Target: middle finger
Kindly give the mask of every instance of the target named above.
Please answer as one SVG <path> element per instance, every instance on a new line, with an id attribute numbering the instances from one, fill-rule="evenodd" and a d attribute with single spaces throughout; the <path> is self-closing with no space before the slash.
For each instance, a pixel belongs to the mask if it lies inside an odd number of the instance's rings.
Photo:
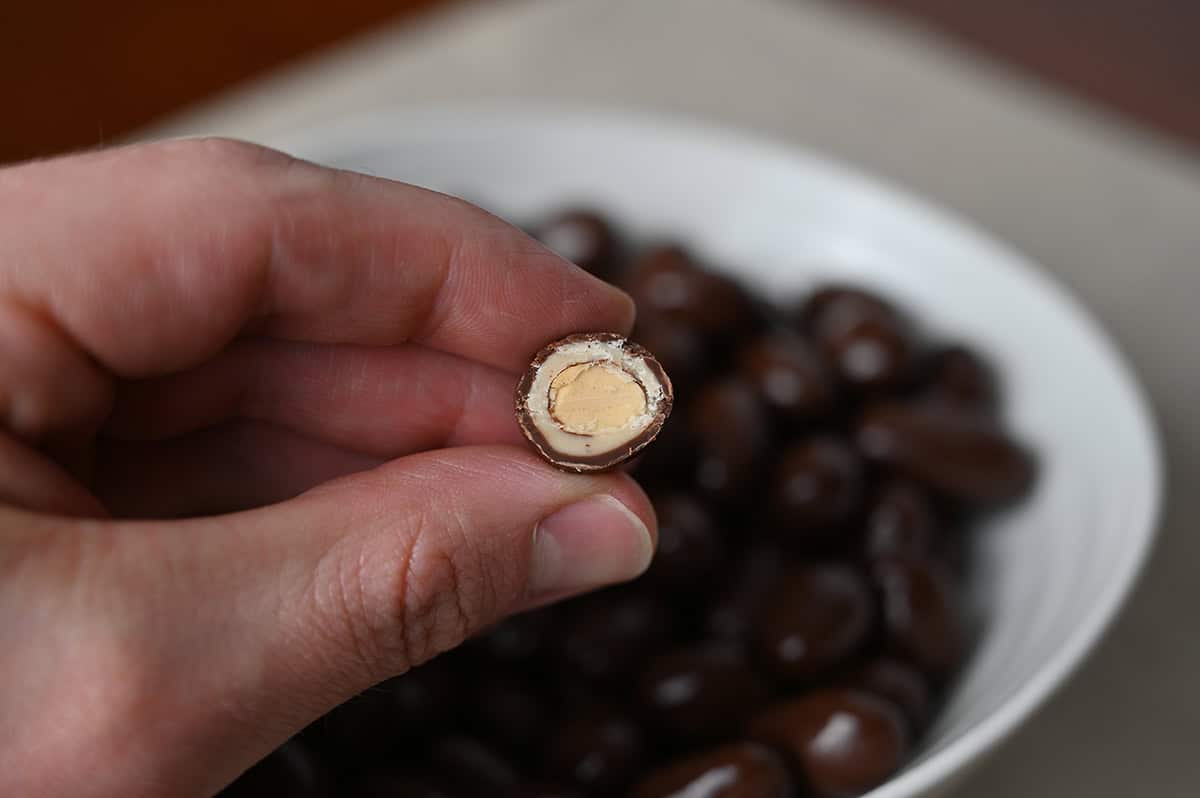
<path id="1" fill-rule="evenodd" d="M 263 339 L 243 339 L 201 366 L 182 373 L 121 385 L 104 435 L 121 440 L 162 440 L 237 419 L 270 423 L 327 443 L 377 458 L 391 458 L 426 449 L 457 445 L 520 443 L 522 439 L 511 410 L 515 379 L 505 371 L 415 344 L 385 347 L 316 344 Z"/>

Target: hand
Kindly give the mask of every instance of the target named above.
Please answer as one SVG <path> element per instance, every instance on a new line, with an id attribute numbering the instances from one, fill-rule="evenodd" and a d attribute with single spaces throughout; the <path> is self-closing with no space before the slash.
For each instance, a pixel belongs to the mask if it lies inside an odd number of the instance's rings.
<path id="1" fill-rule="evenodd" d="M 302 726 L 363 689 L 428 659 L 511 612 L 639 574 L 654 547 L 654 512 L 627 476 L 566 476 L 530 455 L 512 417 L 512 387 L 531 354 L 548 340 L 578 330 L 628 330 L 634 310 L 627 296 L 558 258 L 513 228 L 466 203 L 405 185 L 321 168 L 259 147 L 221 140 L 194 140 L 132 147 L 0 170 L 0 675 L 0 796 L 210 796 Z"/>

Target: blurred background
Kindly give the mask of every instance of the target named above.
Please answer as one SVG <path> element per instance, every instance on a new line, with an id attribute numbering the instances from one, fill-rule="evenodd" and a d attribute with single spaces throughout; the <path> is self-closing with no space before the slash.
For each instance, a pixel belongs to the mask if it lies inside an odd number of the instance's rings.
<path id="1" fill-rule="evenodd" d="M 0 163 L 104 144 L 179 108 L 380 25 L 413 23 L 436 9 L 462 4 L 461 0 L 195 0 L 109 0 L 61 0 L 52 4 L 7 0 L 0 4 L 0 93 L 6 110 L 0 128 Z M 1200 4 L 1192 0 L 1042 0 L 1035 2 L 936 0 L 828 0 L 834 3 L 876 7 L 949 35 L 962 46 L 998 59 L 1192 146 L 1200 145 L 1200 68 Z"/>

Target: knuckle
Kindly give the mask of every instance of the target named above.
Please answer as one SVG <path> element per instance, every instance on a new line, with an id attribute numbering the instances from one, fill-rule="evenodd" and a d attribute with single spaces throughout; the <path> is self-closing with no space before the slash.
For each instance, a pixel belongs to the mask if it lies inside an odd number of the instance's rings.
<path id="1" fill-rule="evenodd" d="M 527 574 L 518 551 L 507 552 L 509 536 L 500 529 L 486 529 L 449 494 L 443 498 L 421 490 L 422 498 L 407 504 L 401 513 L 380 507 L 354 524 L 361 531 L 339 536 L 313 575 L 309 591 L 321 605 L 316 614 L 329 626 L 320 633 L 336 639 L 335 647 L 358 660 L 376 680 L 390 677 L 455 646 L 496 619 L 524 595 Z M 369 477 L 336 489 L 352 492 L 363 490 L 377 502 L 380 485 Z M 388 479 L 377 471 L 375 479 Z"/>
<path id="2" fill-rule="evenodd" d="M 462 641 L 473 628 L 478 600 L 473 597 L 473 581 L 465 577 L 458 555 L 438 543 L 424 515 L 416 513 L 403 521 L 396 534 L 386 535 L 385 551 L 372 541 L 366 545 L 348 546 L 335 554 L 332 579 L 316 578 L 318 615 L 332 620 L 326 635 L 336 639 L 337 649 L 354 659 L 355 664 L 374 679 L 387 678 L 419 664 Z"/>
<path id="3" fill-rule="evenodd" d="M 497 593 L 480 555 L 453 514 L 439 514 L 435 523 L 427 513 L 417 512 L 408 518 L 399 534 L 388 535 L 390 551 L 384 556 L 365 556 L 354 571 L 347 592 L 346 610 L 365 619 L 353 634 L 362 656 L 390 673 L 415 666 L 457 645 L 487 622 L 495 610 Z"/>
<path id="4" fill-rule="evenodd" d="M 486 610 L 486 596 L 483 590 L 484 572 L 471 547 L 462 543 L 466 538 L 460 525 L 445 522 L 452 519 L 443 516 L 437 527 L 423 514 L 414 518 L 415 533 L 411 535 L 403 568 L 397 570 L 389 598 L 395 617 L 400 619 L 398 642 L 410 664 L 426 660 L 460 643 L 478 627 Z"/>

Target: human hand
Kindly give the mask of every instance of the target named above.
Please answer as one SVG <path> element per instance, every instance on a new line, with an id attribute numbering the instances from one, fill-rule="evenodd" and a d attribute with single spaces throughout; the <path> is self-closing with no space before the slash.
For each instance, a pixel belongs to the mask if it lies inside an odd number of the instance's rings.
<path id="1" fill-rule="evenodd" d="M 208 796 L 304 725 L 362 689 L 426 660 L 510 612 L 637 575 L 652 556 L 655 521 L 645 495 L 624 475 L 574 476 L 553 470 L 526 450 L 512 416 L 512 385 L 530 355 L 548 340 L 579 330 L 628 330 L 634 313 L 628 297 L 558 258 L 512 227 L 460 201 L 400 184 L 321 168 L 257 147 L 216 139 L 144 145 L 0 170 L 0 653 L 0 796 Z"/>

